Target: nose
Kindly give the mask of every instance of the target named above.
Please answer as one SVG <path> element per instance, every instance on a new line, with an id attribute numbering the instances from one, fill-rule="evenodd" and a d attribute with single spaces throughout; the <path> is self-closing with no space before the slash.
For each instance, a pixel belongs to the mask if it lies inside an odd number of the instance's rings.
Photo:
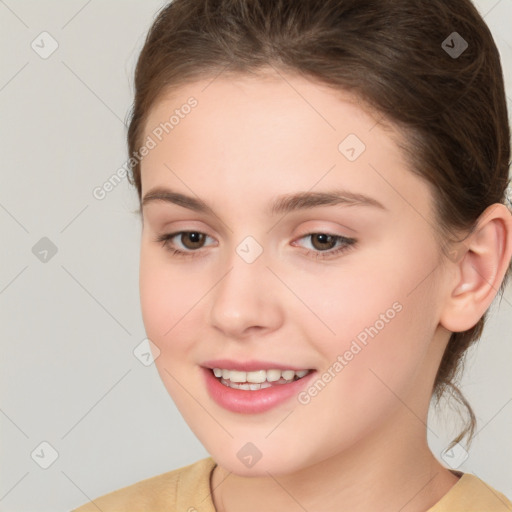
<path id="1" fill-rule="evenodd" d="M 211 292 L 210 325 L 216 329 L 222 332 L 223 336 L 240 340 L 256 333 L 263 334 L 277 329 L 282 325 L 284 316 L 278 288 L 279 282 L 266 266 L 263 257 L 249 264 L 236 254 L 230 261 L 229 268 Z"/>

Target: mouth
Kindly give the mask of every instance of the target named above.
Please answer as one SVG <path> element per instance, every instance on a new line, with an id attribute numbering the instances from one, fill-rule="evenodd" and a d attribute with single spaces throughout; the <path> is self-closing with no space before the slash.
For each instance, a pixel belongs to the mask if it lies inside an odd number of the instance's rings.
<path id="1" fill-rule="evenodd" d="M 275 386 L 288 384 L 301 379 L 313 371 L 312 369 L 298 370 L 264 369 L 252 371 L 247 371 L 233 370 L 221 368 L 212 368 L 210 370 L 218 381 L 225 386 L 234 389 L 250 391 L 255 391 Z"/>
<path id="2" fill-rule="evenodd" d="M 280 365 L 270 363 L 268 366 L 257 362 L 242 364 L 233 363 L 227 361 L 217 361 L 213 364 L 201 367 L 207 392 L 212 400 L 218 405 L 231 412 L 247 414 L 257 414 L 265 412 L 287 402 L 298 395 L 311 381 L 314 377 L 316 370 L 312 369 L 287 368 Z M 234 365 L 237 369 L 231 369 Z M 223 369 L 222 366 L 229 366 Z M 276 369 L 275 366 L 282 366 Z"/>

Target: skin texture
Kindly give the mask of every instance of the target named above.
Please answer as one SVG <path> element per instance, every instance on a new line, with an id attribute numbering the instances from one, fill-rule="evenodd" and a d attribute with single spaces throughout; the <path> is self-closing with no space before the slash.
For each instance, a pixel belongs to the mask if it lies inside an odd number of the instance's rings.
<path id="1" fill-rule="evenodd" d="M 164 96 L 149 113 L 144 139 L 193 95 L 199 103 L 152 148 L 142 162 L 142 196 L 160 186 L 206 201 L 215 214 L 200 213 L 163 201 L 152 201 L 143 206 L 140 271 L 141 308 L 147 335 L 160 351 L 155 363 L 163 382 L 189 426 L 218 464 L 211 479 L 215 508 L 226 511 L 279 510 L 426 511 L 457 482 L 457 477 L 437 462 L 426 445 L 426 420 L 433 382 L 451 330 L 466 330 L 474 325 L 493 300 L 512 253 L 510 213 L 501 204 L 488 211 L 456 261 L 443 258 L 436 236 L 432 194 L 427 184 L 410 171 L 395 141 L 401 134 L 378 123 L 379 115 L 370 113 L 355 97 L 300 78 L 270 73 L 256 77 L 219 77 L 187 84 Z M 240 361 L 262 359 L 317 370 L 319 375 L 328 370 L 364 329 L 374 325 L 395 303 L 402 308 L 307 405 L 294 398 L 262 414 L 239 414 L 222 409 L 208 396 L 199 366 L 208 359 L 229 358 Z M 303 191 L 342 189 L 378 200 L 384 208 L 356 204 L 318 207 L 272 216 L 266 212 L 267 203 L 280 195 Z M 321 245 L 309 233 L 323 233 L 356 239 L 356 244 L 331 257 L 318 259 L 341 244 Z M 367 147 L 355 161 L 349 161 L 337 147 L 350 134 L 355 134 Z M 254 237 L 264 252 L 251 264 L 243 260 L 235 249 L 248 236 Z M 208 235 L 202 245 L 177 235 L 166 247 L 155 240 L 159 235 L 192 230 Z M 248 469 L 236 454 L 249 441 L 263 454 L 255 465 Z M 173 247 L 190 252 L 185 256 L 172 255 Z"/>

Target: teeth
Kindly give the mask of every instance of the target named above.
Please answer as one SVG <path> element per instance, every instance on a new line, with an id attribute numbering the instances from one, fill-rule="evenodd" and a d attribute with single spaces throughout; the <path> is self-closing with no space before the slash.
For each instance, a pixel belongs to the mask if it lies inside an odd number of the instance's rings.
<path id="1" fill-rule="evenodd" d="M 223 370 L 223 378 L 227 380 L 228 379 L 232 381 L 233 382 L 242 383 L 247 382 L 246 377 L 246 372 L 241 371 L 237 371 Z"/>
<path id="2" fill-rule="evenodd" d="M 294 378 L 295 374 L 295 372 L 291 370 L 287 370 L 282 372 L 282 378 L 286 380 L 291 380 Z"/>
<path id="3" fill-rule="evenodd" d="M 260 371 L 244 372 L 239 372 L 244 374 L 247 382 L 252 383 L 261 383 L 265 381 L 267 376 L 266 375 L 267 372 L 264 370 L 258 370 Z M 235 381 L 232 376 L 231 379 L 232 381 L 237 382 Z"/>
<path id="4" fill-rule="evenodd" d="M 281 377 L 281 373 L 282 374 L 281 370 L 276 369 L 266 370 L 266 379 L 270 382 L 278 381 Z"/>
<path id="5" fill-rule="evenodd" d="M 250 390 L 252 391 L 267 388 L 273 385 L 267 382 L 259 383 L 234 383 L 228 380 L 221 379 L 221 383 L 227 386 L 235 389 Z"/>
<path id="6" fill-rule="evenodd" d="M 297 378 L 301 378 L 308 374 L 310 370 L 302 370 L 298 371 L 290 370 L 281 370 L 275 369 L 251 371 L 247 372 L 242 371 L 214 368 L 213 372 L 216 377 L 231 383 L 241 384 L 236 388 L 243 389 L 253 389 L 248 386 L 251 384 L 259 384 L 276 382 L 282 379 L 287 382 L 291 382 Z M 259 387 L 254 389 L 261 389 Z"/>

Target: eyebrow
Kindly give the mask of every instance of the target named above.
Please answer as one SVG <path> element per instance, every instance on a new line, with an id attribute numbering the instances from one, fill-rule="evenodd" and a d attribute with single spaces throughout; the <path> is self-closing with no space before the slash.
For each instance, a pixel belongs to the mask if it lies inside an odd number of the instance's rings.
<path id="1" fill-rule="evenodd" d="M 266 213 L 273 215 L 284 214 L 300 210 L 324 206 L 367 206 L 387 210 L 380 202 L 373 198 L 365 195 L 344 190 L 334 190 L 323 192 L 301 192 L 282 195 L 277 197 L 268 203 Z M 141 203 L 142 207 L 153 202 L 162 202 L 174 204 L 198 212 L 213 215 L 215 214 L 212 208 L 204 201 L 196 197 L 191 197 L 163 187 L 156 187 L 146 193 Z"/>

